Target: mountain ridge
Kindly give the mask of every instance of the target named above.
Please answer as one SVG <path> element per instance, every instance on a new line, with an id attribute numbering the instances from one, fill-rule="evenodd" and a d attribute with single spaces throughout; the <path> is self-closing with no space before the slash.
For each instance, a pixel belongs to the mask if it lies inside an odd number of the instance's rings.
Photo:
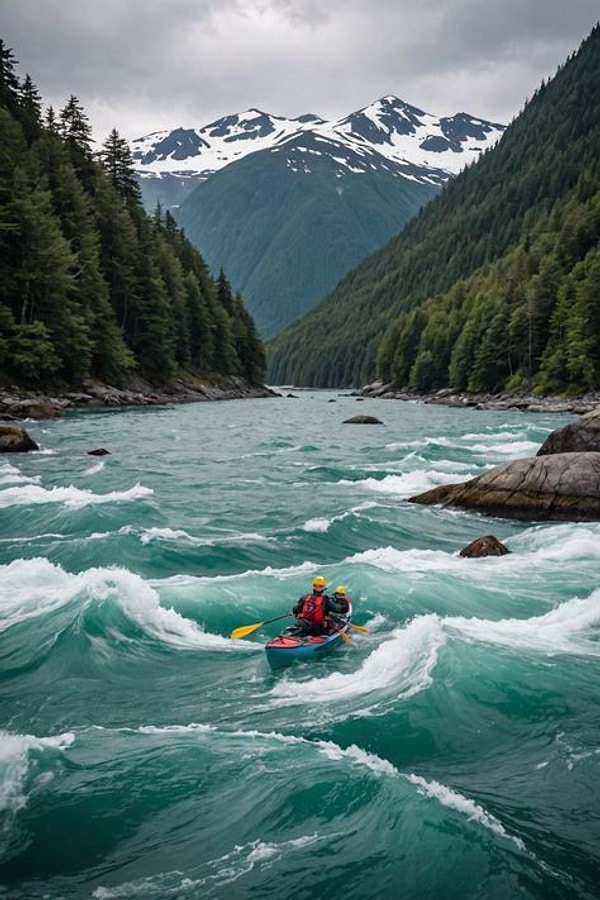
<path id="1" fill-rule="evenodd" d="M 395 95 L 389 94 L 371 104 L 332 122 L 312 113 L 290 118 L 274 115 L 252 107 L 241 113 L 229 114 L 199 128 L 181 127 L 153 132 L 130 142 L 135 169 L 142 179 L 167 177 L 188 178 L 201 181 L 251 152 L 272 148 L 309 131 L 320 138 L 348 145 L 356 151 L 371 145 L 387 160 L 424 169 L 421 176 L 415 171 L 410 175 L 441 184 L 501 138 L 506 126 L 461 112 L 439 118 L 405 102 Z"/>
<path id="2" fill-rule="evenodd" d="M 391 94 L 332 123 L 312 113 L 290 119 L 272 116 L 254 107 L 244 113 L 225 116 L 201 128 L 156 132 L 133 143 L 132 153 L 147 209 L 160 205 L 171 210 L 191 242 L 200 251 L 213 273 L 226 269 L 233 288 L 241 293 L 262 337 L 269 337 L 320 300 L 348 270 L 394 235 L 465 166 L 494 144 L 504 132 L 504 126 L 463 113 L 437 118 Z"/>

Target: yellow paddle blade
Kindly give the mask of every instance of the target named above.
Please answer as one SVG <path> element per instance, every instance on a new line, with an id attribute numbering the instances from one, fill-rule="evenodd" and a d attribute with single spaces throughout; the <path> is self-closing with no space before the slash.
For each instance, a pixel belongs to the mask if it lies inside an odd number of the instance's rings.
<path id="1" fill-rule="evenodd" d="M 354 630 L 358 631 L 362 633 L 370 633 L 370 630 L 366 627 L 353 624 L 350 624 L 349 627 Z"/>
<path id="2" fill-rule="evenodd" d="M 351 638 L 347 633 L 343 631 L 339 631 L 339 633 L 342 639 L 346 642 L 351 642 Z"/>
<path id="3" fill-rule="evenodd" d="M 261 622 L 260 623 L 239 627 L 232 631 L 230 637 L 233 639 L 239 639 L 243 638 L 262 627 L 262 625 L 265 623 Z"/>

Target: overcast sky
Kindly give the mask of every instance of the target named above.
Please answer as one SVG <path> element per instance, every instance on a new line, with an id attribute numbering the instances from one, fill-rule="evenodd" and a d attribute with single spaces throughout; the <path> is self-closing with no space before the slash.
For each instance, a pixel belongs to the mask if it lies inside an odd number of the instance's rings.
<path id="1" fill-rule="evenodd" d="M 77 96 L 89 118 L 96 140 L 103 141 L 114 126 L 126 140 L 175 126 L 200 127 L 224 115 L 256 107 L 275 115 L 291 117 L 310 112 L 335 120 L 389 93 L 438 116 L 462 111 L 497 122 L 509 123 L 540 84 L 576 49 L 600 17 L 599 0 L 307 0 L 0 0 L 0 36 L 13 51 L 21 79 L 28 72 L 45 102 L 59 110 L 72 93 Z"/>

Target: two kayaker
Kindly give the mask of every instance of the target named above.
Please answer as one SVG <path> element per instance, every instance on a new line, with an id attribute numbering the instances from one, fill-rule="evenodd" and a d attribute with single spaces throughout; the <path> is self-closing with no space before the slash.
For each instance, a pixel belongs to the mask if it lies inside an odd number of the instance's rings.
<path id="1" fill-rule="evenodd" d="M 349 604 L 345 588 L 341 585 L 336 588 L 332 596 L 324 592 L 327 585 L 326 579 L 319 575 L 314 578 L 311 592 L 302 596 L 294 606 L 292 612 L 296 619 L 294 631 L 300 634 L 321 635 L 329 633 L 333 624 L 335 628 L 335 617 L 344 615 L 349 609 Z"/>

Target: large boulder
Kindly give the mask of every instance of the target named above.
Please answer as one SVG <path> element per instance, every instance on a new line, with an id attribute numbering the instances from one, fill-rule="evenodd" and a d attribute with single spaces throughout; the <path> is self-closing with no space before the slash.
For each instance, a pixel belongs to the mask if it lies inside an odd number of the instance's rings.
<path id="1" fill-rule="evenodd" d="M 462 549 L 459 556 L 469 558 L 476 558 L 490 556 L 501 556 L 510 553 L 509 549 L 493 535 L 485 535 L 478 538 Z"/>
<path id="2" fill-rule="evenodd" d="M 14 425 L 0 425 L 0 452 L 25 452 L 35 450 L 39 450 L 39 446 L 22 427 Z"/>
<path id="3" fill-rule="evenodd" d="M 593 452 L 600 451 L 600 408 L 595 408 L 575 421 L 551 433 L 537 452 L 537 456 L 569 452 Z"/>
<path id="4" fill-rule="evenodd" d="M 573 452 L 548 455 L 522 459 L 497 467 L 467 482 L 440 486 L 410 498 L 409 502 L 471 509 L 485 514 L 529 521 L 543 520 L 600 521 L 600 452 Z"/>

